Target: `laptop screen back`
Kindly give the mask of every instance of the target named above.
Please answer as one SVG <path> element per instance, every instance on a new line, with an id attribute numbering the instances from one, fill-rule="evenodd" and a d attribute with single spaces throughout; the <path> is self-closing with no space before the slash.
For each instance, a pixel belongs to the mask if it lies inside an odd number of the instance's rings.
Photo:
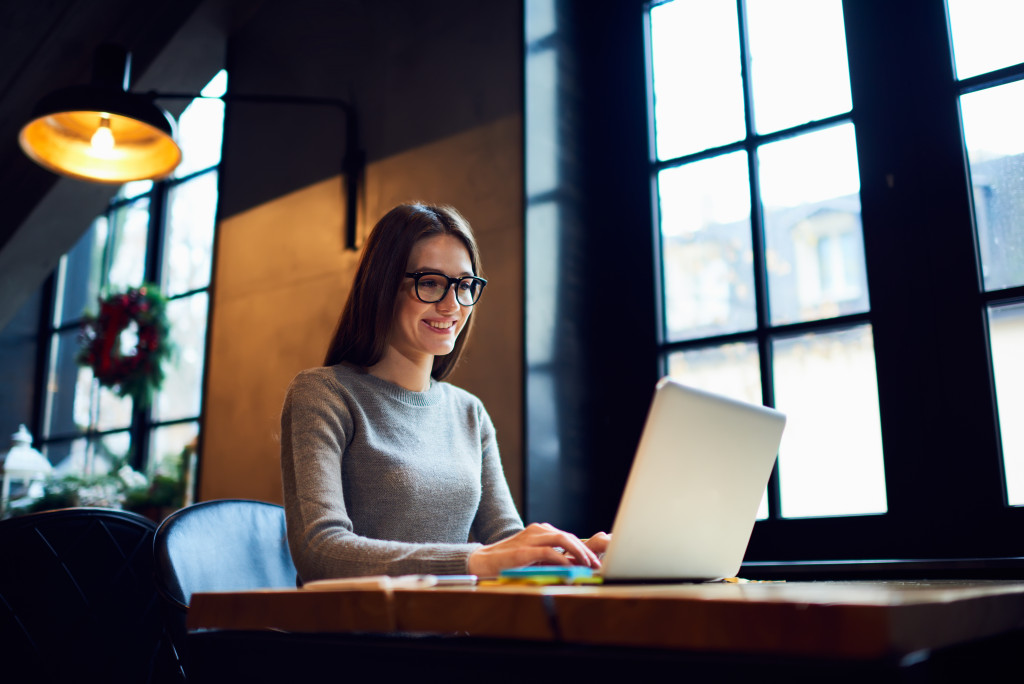
<path id="1" fill-rule="evenodd" d="M 605 556 L 602 573 L 606 580 L 707 580 L 737 575 L 779 447 L 786 417 L 776 410 L 744 403 L 691 388 L 665 377 L 658 383 L 612 530 L 612 541 Z"/>

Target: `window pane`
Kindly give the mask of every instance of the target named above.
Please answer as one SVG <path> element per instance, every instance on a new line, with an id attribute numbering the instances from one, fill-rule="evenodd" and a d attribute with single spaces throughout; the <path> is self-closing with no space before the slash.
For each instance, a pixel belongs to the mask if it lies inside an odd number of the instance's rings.
<path id="1" fill-rule="evenodd" d="M 797 517 L 884 513 L 887 508 L 873 344 L 870 325 L 842 331 L 776 339 L 773 343 L 773 371 L 776 406 L 789 417 L 780 450 L 779 463 L 782 513 L 784 517 Z"/>
<path id="2" fill-rule="evenodd" d="M 526 170 L 526 195 L 531 198 L 556 190 L 559 184 L 559 156 L 562 146 L 558 106 L 559 91 L 558 54 L 555 49 L 532 50 L 526 54 L 525 66 L 530 82 L 543 83 L 544 87 L 531 88 L 525 100 L 525 114 L 530 132 L 529 150 L 525 156 Z"/>
<path id="3" fill-rule="evenodd" d="M 118 428 L 126 428 L 130 426 L 132 419 L 132 411 L 133 403 L 130 397 L 120 397 L 109 388 L 97 386 L 93 401 L 98 403 L 96 426 L 98 430 L 106 430 Z M 88 369 L 83 369 L 83 373 L 92 374 Z"/>
<path id="4" fill-rule="evenodd" d="M 147 180 L 142 181 L 131 181 L 123 184 L 116 195 L 116 200 L 133 198 L 148 192 L 153 188 L 153 181 Z"/>
<path id="5" fill-rule="evenodd" d="M 736 3 L 713 0 L 688 0 L 655 6 L 650 12 L 656 146 L 658 159 L 669 159 L 743 139 L 746 133 Z"/>
<path id="6" fill-rule="evenodd" d="M 55 313 L 56 322 L 60 325 L 80 319 L 85 312 L 95 313 L 98 308 L 97 300 L 100 289 L 104 250 L 108 229 L 106 216 L 99 216 L 72 249 L 64 256 L 59 275 L 58 309 Z"/>
<path id="7" fill-rule="evenodd" d="M 552 363 L 556 356 L 556 341 L 559 317 L 559 302 L 557 297 L 551 296 L 550 284 L 556 279 L 555 273 L 561 260 L 561 245 L 560 232 L 556 227 L 561 216 L 557 202 L 548 201 L 540 203 L 528 202 L 527 207 L 527 225 L 532 227 L 525 244 L 530 272 L 525 279 L 526 299 L 530 304 L 526 309 L 526 344 L 530 361 L 537 364 Z"/>
<path id="8" fill-rule="evenodd" d="M 82 473 L 86 460 L 86 453 L 88 446 L 88 441 L 84 437 L 70 441 L 60 441 L 41 444 L 40 450 L 54 466 L 55 475 Z"/>
<path id="9" fill-rule="evenodd" d="M 761 134 L 851 111 L 851 97 L 842 6 L 841 0 L 747 0 L 748 41 L 750 52 L 755 128 Z"/>
<path id="10" fill-rule="evenodd" d="M 110 267 L 108 275 L 110 288 L 118 291 L 141 285 L 145 274 L 149 220 L 149 199 L 145 198 L 115 210 L 111 214 Z"/>
<path id="11" fill-rule="evenodd" d="M 92 378 L 91 372 L 77 365 L 76 356 L 79 350 L 79 329 L 72 329 L 53 335 L 51 343 L 51 357 L 46 388 L 46 422 L 43 437 L 78 433 L 86 429 L 92 420 L 89 394 Z"/>
<path id="12" fill-rule="evenodd" d="M 528 43 L 538 41 L 555 33 L 557 29 L 556 0 L 532 0 L 524 4 L 524 24 L 525 38 Z"/>
<path id="13" fill-rule="evenodd" d="M 658 174 L 662 249 L 664 269 L 664 301 L 667 338 L 672 341 L 753 329 L 756 324 L 752 261 L 749 184 L 746 152 L 738 152 L 665 170 Z"/>
<path id="14" fill-rule="evenodd" d="M 167 310 L 170 327 L 170 337 L 176 349 L 171 361 L 164 366 L 166 376 L 155 402 L 156 419 L 162 421 L 197 416 L 200 411 L 206 332 L 208 296 L 204 292 L 169 302 Z"/>
<path id="15" fill-rule="evenodd" d="M 85 478 L 86 483 L 76 487 L 74 491 L 76 498 L 72 505 L 111 507 L 120 507 L 121 499 L 119 488 L 112 481 L 101 477 L 113 472 L 128 461 L 131 448 L 131 440 L 129 432 L 119 432 L 100 437 L 77 439 L 72 441 L 47 444 L 44 448 L 46 455 L 56 464 L 55 473 L 60 476 L 75 475 Z"/>
<path id="16" fill-rule="evenodd" d="M 155 428 L 152 432 L 150 460 L 150 475 L 157 473 L 173 477 L 180 480 L 184 475 L 187 479 L 188 474 L 185 469 L 191 470 L 192 462 L 192 455 L 197 447 L 198 435 L 199 430 L 198 423 L 190 422 Z"/>
<path id="17" fill-rule="evenodd" d="M 128 460 L 131 449 L 131 437 L 129 432 L 125 431 L 105 435 L 101 437 L 81 438 L 68 441 L 59 441 L 45 444 L 42 450 L 53 464 L 58 475 L 74 474 L 81 475 L 102 475 L 115 470 Z"/>
<path id="18" fill-rule="evenodd" d="M 222 142 L 224 111 L 224 102 L 219 99 L 197 99 L 192 101 L 179 118 L 177 141 L 183 153 L 182 161 L 173 174 L 178 179 L 220 163 Z"/>
<path id="19" fill-rule="evenodd" d="M 1008 501 L 1012 505 L 1024 505 L 1024 422 L 1020 418 L 1024 413 L 1024 358 L 1021 353 L 1024 348 L 1024 304 L 1018 304 L 989 307 L 989 318 L 992 353 Z"/>
<path id="20" fill-rule="evenodd" d="M 670 354 L 668 358 L 669 375 L 687 385 L 754 404 L 762 404 L 762 395 L 759 358 L 756 344 L 740 342 L 705 348 L 680 351 Z M 767 491 L 761 501 L 757 518 L 765 520 L 768 516 Z"/>
<path id="21" fill-rule="evenodd" d="M 752 404 L 762 404 L 762 396 L 759 358 L 756 343 L 740 342 L 711 347 L 679 351 L 668 355 L 669 376 L 689 386 L 729 397 Z"/>
<path id="22" fill-rule="evenodd" d="M 867 311 L 869 307 L 861 225 L 858 165 L 853 124 L 844 124 L 762 146 L 758 152 L 766 244 L 770 318 L 774 325 L 826 318 Z"/>
<path id="23" fill-rule="evenodd" d="M 52 362 L 47 387 L 47 412 L 48 418 L 45 436 L 67 435 L 85 431 L 90 428 L 104 430 L 129 427 L 132 417 L 132 402 L 130 398 L 120 398 L 111 390 L 94 383 L 91 369 L 77 365 L 76 357 L 80 349 L 79 329 L 75 328 L 54 334 Z"/>
<path id="24" fill-rule="evenodd" d="M 172 189 L 168 196 L 169 207 L 167 231 L 164 253 L 164 293 L 171 296 L 208 286 L 210 281 L 215 220 L 218 195 L 217 188 L 217 172 L 211 172 L 189 180 Z"/>
<path id="25" fill-rule="evenodd" d="M 1024 61 L 1024 43 L 1020 39 L 1020 28 L 1024 23 L 1024 4 L 1018 0 L 947 0 L 953 46 L 955 69 L 957 78 L 962 79 L 1016 64 Z"/>
<path id="26" fill-rule="evenodd" d="M 132 444 L 130 432 L 125 431 L 106 435 L 93 441 L 94 450 L 92 462 L 89 464 L 92 474 L 101 474 L 114 471 L 129 460 Z"/>
<path id="27" fill-rule="evenodd" d="M 1024 232 L 1019 228 L 1024 221 L 1024 125 L 1024 82 L 1017 82 L 961 96 L 961 110 L 971 178 L 976 226 L 985 290 L 995 290 L 1024 284 Z"/>

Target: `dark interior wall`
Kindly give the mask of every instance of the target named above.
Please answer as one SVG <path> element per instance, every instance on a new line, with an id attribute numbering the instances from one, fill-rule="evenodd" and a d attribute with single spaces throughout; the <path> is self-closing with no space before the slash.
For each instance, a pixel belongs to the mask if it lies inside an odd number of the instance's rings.
<path id="1" fill-rule="evenodd" d="M 268 5 L 242 32 L 232 38 L 229 59 L 232 92 L 340 98 L 351 102 L 358 109 L 364 149 L 370 163 L 521 112 L 520 3 L 506 0 L 483 3 L 471 0 L 361 2 L 354 0 L 305 0 Z M 221 212 L 226 217 L 339 173 L 343 119 L 329 109 L 281 107 L 270 113 L 260 105 L 238 104 L 226 138 L 233 168 L 242 167 L 247 172 L 228 174 L 222 187 Z M 301 117 L 315 117 L 313 123 L 303 123 Z"/>
<path id="2" fill-rule="evenodd" d="M 488 287 L 486 298 L 475 310 L 474 337 L 450 381 L 480 396 L 494 421 L 513 495 L 521 500 L 522 366 L 522 60 L 520 3 L 510 0 L 492 2 L 392 0 L 372 3 L 304 0 L 290 3 L 268 3 L 230 38 L 227 61 L 231 93 L 346 99 L 358 110 L 367 162 L 357 202 L 360 240 L 382 214 L 400 201 L 417 200 L 454 205 L 471 221 L 480 244 Z M 342 196 L 343 117 L 339 108 L 230 102 L 227 115 L 199 495 L 203 499 L 233 496 L 280 500 L 279 413 L 286 386 L 299 370 L 319 364 L 349 287 L 359 254 L 344 247 L 341 228 L 346 201 Z"/>
<path id="3" fill-rule="evenodd" d="M 0 386 L 4 390 L 0 395 L 0 446 L 0 453 L 10 447 L 10 435 L 17 430 L 19 424 L 24 424 L 34 431 L 36 364 L 38 350 L 37 335 L 39 325 L 42 291 L 38 288 L 26 300 L 13 316 L 7 325 L 0 329 Z"/>
<path id="4" fill-rule="evenodd" d="M 599 12 L 583 0 L 530 0 L 526 5 L 527 46 L 525 147 L 527 156 L 526 271 L 528 302 L 526 329 L 526 506 L 528 518 L 545 520 L 583 535 L 610 529 L 640 435 L 658 373 L 655 349 L 655 301 L 651 187 L 648 169 L 643 0 L 625 0 L 604 4 Z M 621 282 L 622 287 L 601 287 L 609 282 Z"/>

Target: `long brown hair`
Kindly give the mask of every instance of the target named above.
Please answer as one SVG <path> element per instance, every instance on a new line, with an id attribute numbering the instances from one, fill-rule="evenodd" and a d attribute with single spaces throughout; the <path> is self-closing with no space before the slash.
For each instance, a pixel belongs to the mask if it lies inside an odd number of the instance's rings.
<path id="1" fill-rule="evenodd" d="M 371 232 L 363 251 L 351 290 L 324 359 L 324 366 L 331 366 L 344 361 L 365 367 L 373 366 L 382 359 L 389 341 L 398 292 L 404 277 L 413 245 L 421 239 L 438 235 L 451 235 L 461 240 L 469 253 L 474 275 L 482 276 L 479 252 L 469 223 L 452 207 L 415 203 L 396 206 L 380 219 Z M 431 377 L 442 381 L 453 370 L 459 359 L 470 332 L 474 317 L 470 315 L 450 354 L 434 357 Z"/>

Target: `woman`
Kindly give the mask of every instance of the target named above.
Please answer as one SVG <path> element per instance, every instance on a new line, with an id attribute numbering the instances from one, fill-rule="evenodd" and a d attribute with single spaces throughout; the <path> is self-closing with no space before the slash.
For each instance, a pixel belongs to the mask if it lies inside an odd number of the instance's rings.
<path id="1" fill-rule="evenodd" d="M 502 568 L 533 564 L 577 564 L 597 568 L 609 537 L 602 532 L 586 542 L 544 523 L 522 527 L 503 474 L 492 423 L 478 398 L 443 381 L 455 366 L 468 336 L 472 312 L 484 288 L 477 245 L 468 224 L 453 208 L 414 204 L 395 207 L 378 222 L 368 239 L 349 295 L 322 367 L 300 372 L 289 388 L 282 413 L 282 467 L 289 545 L 301 580 L 380 574 L 471 574 L 494 577 Z"/>

